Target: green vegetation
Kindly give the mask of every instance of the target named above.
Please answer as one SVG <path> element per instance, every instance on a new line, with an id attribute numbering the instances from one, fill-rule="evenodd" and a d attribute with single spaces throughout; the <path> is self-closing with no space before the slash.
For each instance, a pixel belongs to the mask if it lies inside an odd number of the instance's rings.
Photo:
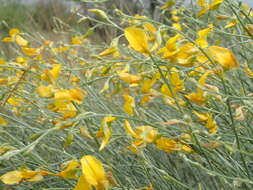
<path id="1" fill-rule="evenodd" d="M 71 11 L 59 1 L 50 4 L 24 6 L 16 1 L 8 5 L 4 3 L 0 10 L 0 18 L 5 18 L 1 24 L 0 81 L 0 189 L 31 190 L 39 189 L 48 190 L 147 190 L 188 189 L 209 190 L 252 189 L 253 185 L 252 145 L 253 141 L 252 112 L 253 71 L 252 60 L 253 32 L 253 14 L 250 8 L 233 0 L 215 0 L 211 1 L 199 0 L 185 8 L 181 1 L 168 0 L 157 4 L 152 14 L 134 14 L 142 11 L 121 1 L 109 1 L 94 3 L 79 1 L 79 8 Z"/>

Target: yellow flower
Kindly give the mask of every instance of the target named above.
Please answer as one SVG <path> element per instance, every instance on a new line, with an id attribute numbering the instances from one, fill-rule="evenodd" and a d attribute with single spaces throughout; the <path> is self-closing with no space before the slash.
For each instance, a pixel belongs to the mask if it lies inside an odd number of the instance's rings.
<path id="1" fill-rule="evenodd" d="M 210 32 L 212 31 L 212 27 L 211 27 L 198 31 L 198 39 L 196 39 L 196 43 L 202 48 L 204 48 L 208 47 L 207 37 Z"/>
<path id="2" fill-rule="evenodd" d="M 225 15 L 218 15 L 217 14 L 216 19 L 220 21 L 228 19 L 229 17 Z"/>
<path id="3" fill-rule="evenodd" d="M 198 0 L 197 3 L 202 9 L 199 11 L 198 16 L 201 16 L 212 10 L 217 10 L 221 4 L 224 0 L 212 0 L 210 4 L 206 3 L 206 0 Z"/>
<path id="4" fill-rule="evenodd" d="M 157 130 L 150 126 L 139 126 L 134 129 L 136 130 L 133 130 L 130 124 L 126 119 L 125 122 L 125 129 L 128 134 L 138 140 L 135 143 L 136 146 L 139 146 L 144 145 L 144 146 L 148 143 L 152 143 L 158 138 L 159 134 Z"/>
<path id="5" fill-rule="evenodd" d="M 203 114 L 196 111 L 191 112 L 193 113 L 198 117 L 200 122 L 206 122 L 208 120 L 209 116 L 208 114 Z"/>
<path id="6" fill-rule="evenodd" d="M 65 179 L 77 179 L 77 169 L 80 165 L 78 161 L 74 160 L 69 161 L 67 164 L 66 163 L 64 167 L 65 169 L 57 174 L 56 175 Z"/>
<path id="7" fill-rule="evenodd" d="M 144 28 L 148 35 L 148 41 L 153 42 L 156 40 L 156 36 L 157 30 L 154 25 L 153 25 L 150 23 L 147 22 L 143 24 L 143 28 Z"/>
<path id="8" fill-rule="evenodd" d="M 6 126 L 8 124 L 7 120 L 6 120 L 2 117 L 0 117 L 0 126 Z M 1 113 L 1 112 L 0 111 L 0 113 Z"/>
<path id="9" fill-rule="evenodd" d="M 47 86 L 42 85 L 40 86 L 36 89 L 36 90 L 39 96 L 43 98 L 49 98 L 53 96 L 53 87 L 51 85 Z"/>
<path id="10" fill-rule="evenodd" d="M 218 128 L 216 123 L 213 119 L 211 115 L 208 117 L 208 118 L 207 122 L 205 126 L 208 130 L 209 128 L 209 133 L 212 134 L 216 133 L 217 132 L 217 128 Z"/>
<path id="11" fill-rule="evenodd" d="M 39 55 L 40 51 L 40 49 L 38 48 L 32 48 L 26 47 L 22 47 L 22 50 L 25 55 L 28 56 L 32 57 L 35 56 Z"/>
<path id="12" fill-rule="evenodd" d="M 186 94 L 186 98 L 190 100 L 192 102 L 199 105 L 204 105 L 206 103 L 206 99 L 204 95 L 204 92 L 200 90 L 199 91 L 191 93 L 187 95 Z"/>
<path id="13" fill-rule="evenodd" d="M 167 85 L 168 84 L 164 84 L 162 85 L 160 90 L 163 95 L 167 96 L 172 97 L 172 93 Z"/>
<path id="14" fill-rule="evenodd" d="M 135 131 L 136 133 L 139 137 L 144 143 L 153 143 L 156 139 L 158 135 L 158 133 L 157 129 L 152 128 L 154 127 L 148 126 L 139 126 L 135 128 Z"/>
<path id="15" fill-rule="evenodd" d="M 11 37 L 5 37 L 0 41 L 5 42 L 13 42 L 13 38 Z"/>
<path id="16" fill-rule="evenodd" d="M 170 78 L 171 83 L 174 87 L 173 89 L 174 93 L 176 93 L 184 90 L 184 81 L 180 79 L 180 76 L 178 71 L 174 66 L 170 71 L 172 72 L 169 78 Z"/>
<path id="17" fill-rule="evenodd" d="M 142 53 L 149 54 L 148 45 L 148 38 L 146 34 L 142 29 L 134 27 L 129 27 L 124 30 L 126 39 L 127 39 L 131 47 L 135 50 Z"/>
<path id="18" fill-rule="evenodd" d="M 24 38 L 19 35 L 16 35 L 15 38 L 16 43 L 20 46 L 27 46 L 28 45 L 28 41 L 24 39 Z"/>
<path id="19" fill-rule="evenodd" d="M 206 7 L 207 5 L 207 4 L 205 0 L 198 0 L 197 3 L 200 7 Z"/>
<path id="20" fill-rule="evenodd" d="M 133 115 L 134 113 L 135 103 L 135 99 L 131 96 L 127 94 L 124 94 L 123 97 L 125 102 L 123 107 L 125 112 L 130 115 Z"/>
<path id="21" fill-rule="evenodd" d="M 205 114 L 199 113 L 195 111 L 192 112 L 198 117 L 200 122 L 204 122 L 206 123 L 205 127 L 210 131 L 208 132 L 212 134 L 217 132 L 217 125 L 215 121 L 213 119 L 211 114 L 209 113 Z"/>
<path id="22" fill-rule="evenodd" d="M 211 4 L 209 6 L 209 10 L 217 10 L 218 9 L 220 5 L 224 0 L 212 0 Z"/>
<path id="23" fill-rule="evenodd" d="M 82 44 L 84 39 L 83 38 L 82 36 L 73 36 L 71 39 L 71 43 L 74 45 L 78 45 Z"/>
<path id="24" fill-rule="evenodd" d="M 207 71 L 206 73 L 201 76 L 198 82 L 198 85 L 197 92 L 194 92 L 187 95 L 185 97 L 191 101 L 192 102 L 199 105 L 203 105 L 205 104 L 207 100 L 206 99 L 204 90 L 202 89 L 204 86 L 206 82 L 207 77 L 214 72 L 211 71 Z"/>
<path id="25" fill-rule="evenodd" d="M 192 102 L 199 105 L 203 105 L 205 104 L 207 100 L 206 99 L 204 90 L 202 89 L 206 83 L 206 81 L 207 77 L 211 74 L 213 74 L 213 71 L 207 71 L 206 73 L 201 76 L 198 82 L 198 85 L 197 92 L 193 92 L 185 96 L 187 98 Z"/>
<path id="26" fill-rule="evenodd" d="M 176 55 L 177 51 L 177 41 L 181 39 L 181 36 L 179 34 L 175 35 L 175 36 L 168 39 L 164 48 L 160 48 L 162 49 L 158 50 L 158 53 L 163 53 L 163 57 L 161 58 L 167 59 L 172 58 Z"/>
<path id="27" fill-rule="evenodd" d="M 90 184 L 89 184 L 84 176 L 85 175 L 81 175 L 77 183 L 77 184 L 73 190 L 92 190 L 92 188 Z"/>
<path id="28" fill-rule="evenodd" d="M 5 174 L 0 177 L 1 181 L 6 184 L 16 184 L 20 183 L 22 179 L 22 175 L 20 171 L 11 171 Z"/>
<path id="29" fill-rule="evenodd" d="M 96 14 L 102 18 L 107 20 L 108 19 L 109 19 L 105 12 L 103 10 L 97 9 L 88 9 L 88 11 Z"/>
<path id="30" fill-rule="evenodd" d="M 122 80 L 127 83 L 132 84 L 136 84 L 140 82 L 141 78 L 140 76 L 131 74 L 125 72 L 121 72 L 121 71 L 117 73 L 121 80 Z"/>
<path id="31" fill-rule="evenodd" d="M 248 77 L 252 78 L 253 76 L 253 72 L 249 67 L 245 67 L 244 70 L 244 71 L 248 76 Z"/>
<path id="32" fill-rule="evenodd" d="M 6 63 L 6 61 L 4 59 L 0 58 L 0 65 L 5 65 Z"/>
<path id="33" fill-rule="evenodd" d="M 108 143 L 109 145 L 109 141 L 112 133 L 110 127 L 112 121 L 116 120 L 116 118 L 111 116 L 110 116 L 103 118 L 103 119 L 101 123 L 101 126 L 96 136 L 98 138 L 102 137 L 103 138 L 99 150 L 100 152 Z"/>
<path id="34" fill-rule="evenodd" d="M 99 54 L 99 56 L 105 56 L 109 55 L 114 54 L 118 51 L 117 50 L 115 47 L 110 47 L 106 49 Z"/>
<path id="35" fill-rule="evenodd" d="M 36 182 L 42 180 L 44 175 L 52 174 L 44 170 L 33 171 L 28 169 L 20 169 L 22 170 L 17 170 L 8 172 L 0 177 L 0 179 L 3 183 L 11 185 L 20 183 L 22 181 Z"/>
<path id="36" fill-rule="evenodd" d="M 20 33 L 20 30 L 16 28 L 13 28 L 9 30 L 9 35 L 12 36 L 16 35 Z"/>
<path id="37" fill-rule="evenodd" d="M 72 101 L 77 103 L 80 104 L 83 100 L 85 96 L 85 94 L 83 90 L 75 88 L 71 88 L 73 89 L 64 90 L 66 89 L 56 91 L 54 95 L 54 99 L 56 100 L 60 100 L 64 101 L 65 100 L 66 102 L 70 102 Z"/>
<path id="38" fill-rule="evenodd" d="M 82 175 L 84 179 L 82 180 L 85 181 L 90 185 L 87 186 L 92 186 L 96 188 L 98 190 L 104 190 L 108 189 L 109 185 L 109 182 L 106 176 L 105 170 L 104 170 L 102 162 L 90 155 L 85 155 L 87 156 L 83 156 L 81 160 L 82 172 L 83 173 Z M 88 187 L 87 189 L 89 189 Z"/>
<path id="39" fill-rule="evenodd" d="M 61 71 L 61 64 L 54 64 L 52 69 L 46 69 L 44 72 L 41 76 L 42 79 L 49 82 L 49 83 L 53 83 L 58 77 Z"/>
<path id="40" fill-rule="evenodd" d="M 10 105 L 15 106 L 21 106 L 21 104 L 23 101 L 23 99 L 18 98 L 14 98 L 10 97 L 7 101 Z"/>
<path id="41" fill-rule="evenodd" d="M 22 169 L 20 170 L 23 180 L 30 182 L 35 182 L 40 181 L 44 178 L 42 177 L 49 174 L 51 174 L 51 173 L 44 170 L 33 171 L 28 169 Z"/>
<path id="42" fill-rule="evenodd" d="M 174 28 L 178 30 L 178 31 L 182 31 L 182 28 L 180 24 L 178 23 L 173 23 L 172 26 Z"/>
<path id="43" fill-rule="evenodd" d="M 174 0 L 168 0 L 160 9 L 160 10 L 164 10 L 170 8 L 175 5 L 176 1 Z"/>
<path id="44" fill-rule="evenodd" d="M 65 119 L 67 118 L 71 118 L 76 116 L 77 112 L 77 110 L 75 106 L 70 102 L 65 100 L 55 100 L 53 104 L 49 104 L 48 107 L 51 111 L 57 112 L 62 114 Z"/>
<path id="45" fill-rule="evenodd" d="M 0 78 L 0 85 L 4 85 L 8 84 L 8 78 Z"/>
<path id="46" fill-rule="evenodd" d="M 60 53 L 64 52 L 70 49 L 70 46 L 66 46 L 62 45 L 64 46 L 60 46 L 56 48 L 52 48 L 52 52 L 56 54 L 56 56 L 59 52 Z"/>
<path id="47" fill-rule="evenodd" d="M 12 29 L 10 29 L 9 32 L 9 36 L 2 39 L 3 42 L 14 42 L 14 41 L 20 46 L 26 46 L 28 45 L 28 41 L 24 39 L 20 34 L 19 36 L 20 32 L 18 29 L 14 28 Z"/>
<path id="48" fill-rule="evenodd" d="M 156 146 L 157 148 L 162 150 L 166 152 L 173 152 L 181 150 L 181 145 L 179 144 L 174 140 L 168 138 L 162 137 L 157 140 L 156 141 Z"/>
<path id="49" fill-rule="evenodd" d="M 215 61 L 219 64 L 225 69 L 230 69 L 237 68 L 239 65 L 237 60 L 233 53 L 229 49 L 217 46 L 210 46 L 208 49 L 209 56 Z"/>
<path id="50" fill-rule="evenodd" d="M 248 33 L 252 36 L 253 36 L 253 24 L 247 24 Z"/>
<path id="51" fill-rule="evenodd" d="M 233 19 L 224 27 L 225 29 L 230 28 L 236 26 L 238 23 L 237 19 Z"/>
<path id="52" fill-rule="evenodd" d="M 149 93 L 153 90 L 151 89 L 154 84 L 155 84 L 158 79 L 160 79 L 160 75 L 159 73 L 155 73 L 153 77 L 152 75 L 152 79 L 143 80 L 143 83 L 141 89 L 142 93 Z"/>

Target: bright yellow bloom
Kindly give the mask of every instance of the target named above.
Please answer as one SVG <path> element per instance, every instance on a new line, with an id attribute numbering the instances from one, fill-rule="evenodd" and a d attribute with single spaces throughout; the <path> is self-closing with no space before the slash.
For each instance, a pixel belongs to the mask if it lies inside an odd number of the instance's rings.
<path id="1" fill-rule="evenodd" d="M 251 36 L 253 36 L 253 24 L 248 24 L 247 27 L 248 31 Z"/>
<path id="2" fill-rule="evenodd" d="M 102 137 L 102 142 L 100 146 L 99 151 L 101 151 L 108 143 L 109 145 L 109 141 L 112 133 L 110 128 L 111 126 L 111 122 L 115 120 L 116 120 L 116 118 L 111 116 L 110 116 L 103 118 L 103 119 L 101 123 L 101 126 L 96 136 L 98 138 Z"/>
<path id="3" fill-rule="evenodd" d="M 143 27 L 146 31 L 148 35 L 148 41 L 153 42 L 156 40 L 156 36 L 157 30 L 154 25 L 153 25 L 150 23 L 147 22 L 143 24 Z"/>
<path id="4" fill-rule="evenodd" d="M 248 77 L 252 78 L 253 76 L 253 72 L 249 67 L 245 67 L 244 70 L 244 71 L 248 76 Z"/>
<path id="5" fill-rule="evenodd" d="M 159 135 L 158 130 L 150 126 L 139 126 L 137 127 L 133 130 L 130 124 L 126 119 L 125 121 L 125 129 L 128 134 L 134 138 L 138 140 L 134 142 L 135 147 L 136 146 L 144 146 L 149 143 L 153 143 L 158 137 Z"/>
<path id="6" fill-rule="evenodd" d="M 203 114 L 196 111 L 191 112 L 193 113 L 198 117 L 200 122 L 206 122 L 208 120 L 209 116 L 209 114 Z"/>
<path id="7" fill-rule="evenodd" d="M 211 27 L 198 31 L 198 39 L 196 39 L 196 43 L 202 48 L 204 48 L 208 47 L 207 37 L 210 32 L 212 31 L 212 27 Z"/>
<path id="8" fill-rule="evenodd" d="M 36 182 L 42 180 L 45 175 L 51 174 L 51 173 L 44 170 L 33 171 L 28 169 L 20 169 L 22 170 L 17 170 L 8 172 L 0 177 L 0 179 L 3 183 L 11 185 L 13 184 L 17 184 L 21 182 L 22 181 Z"/>
<path id="9" fill-rule="evenodd" d="M 209 128 L 209 133 L 212 134 L 216 133 L 217 132 L 217 128 L 218 128 L 216 123 L 215 120 L 214 121 L 212 117 L 211 114 L 208 118 L 207 122 L 205 126 L 208 130 Z"/>
<path id="10" fill-rule="evenodd" d="M 24 38 L 19 35 L 16 35 L 15 38 L 16 43 L 20 46 L 27 46 L 28 45 L 28 41 L 24 39 Z"/>
<path id="11" fill-rule="evenodd" d="M 64 90 L 66 89 L 59 90 L 54 93 L 54 103 L 49 105 L 48 108 L 49 109 L 55 112 L 62 113 L 64 118 L 68 118 L 75 117 L 77 113 L 77 109 L 76 108 L 73 104 L 72 102 L 79 104 L 82 102 L 85 96 L 85 92 L 83 90 L 75 88 L 71 88 L 73 89 Z"/>
<path id="12" fill-rule="evenodd" d="M 64 100 L 55 100 L 53 104 L 49 104 L 48 106 L 48 110 L 49 109 L 52 111 L 62 114 L 65 119 L 68 118 L 70 118 L 75 117 L 77 113 L 77 109 L 76 108 L 73 104 L 73 103 L 67 101 L 67 102 Z"/>
<path id="13" fill-rule="evenodd" d="M 83 176 L 89 185 L 94 187 L 98 190 L 103 190 L 108 189 L 109 185 L 109 182 L 106 176 L 105 169 L 104 171 L 103 164 L 99 160 L 94 157 L 90 155 L 87 155 L 82 157 L 81 162 Z"/>
<path id="14" fill-rule="evenodd" d="M 92 190 L 92 188 L 90 184 L 88 182 L 84 176 L 85 175 L 81 175 L 77 183 L 77 184 L 73 190 Z"/>
<path id="15" fill-rule="evenodd" d="M 197 92 L 193 92 L 185 96 L 187 98 L 192 102 L 199 105 L 204 105 L 207 101 L 206 99 L 204 90 L 202 89 L 204 86 L 206 82 L 207 77 L 214 72 L 210 71 L 207 71 L 206 73 L 201 76 L 198 82 L 198 85 Z"/>
<path id="16" fill-rule="evenodd" d="M 22 175 L 20 171 L 11 171 L 1 176 L 0 179 L 3 183 L 8 184 L 16 184 L 20 183 L 22 179 Z"/>
<path id="17" fill-rule="evenodd" d="M 52 48 L 52 52 L 56 54 L 56 56 L 59 52 L 60 53 L 64 52 L 70 49 L 70 46 L 66 46 L 62 45 L 64 46 L 60 46 L 56 48 Z"/>
<path id="18" fill-rule="evenodd" d="M 229 49 L 217 46 L 210 46 L 208 49 L 209 56 L 216 62 L 221 65 L 224 69 L 230 69 L 237 68 L 239 65 L 237 60 L 233 53 Z"/>
<path id="19" fill-rule="evenodd" d="M 174 67 L 169 70 L 172 72 L 169 78 L 170 78 L 170 81 L 174 88 L 173 87 L 173 92 L 176 93 L 184 90 L 184 81 L 180 79 L 179 71 Z"/>
<path id="20" fill-rule="evenodd" d="M 236 26 L 238 23 L 237 19 L 233 19 L 224 27 L 225 29 L 230 28 Z"/>
<path id="21" fill-rule="evenodd" d="M 9 32 L 9 36 L 2 39 L 3 42 L 16 42 L 19 46 L 24 47 L 22 46 L 26 46 L 28 45 L 28 41 L 23 38 L 20 34 L 20 31 L 18 29 L 14 28 L 12 29 L 10 29 Z"/>
<path id="22" fill-rule="evenodd" d="M 32 57 L 35 56 L 39 55 L 40 51 L 40 49 L 38 48 L 22 47 L 22 50 L 25 55 L 28 56 Z"/>
<path id="23" fill-rule="evenodd" d="M 110 47 L 106 49 L 99 54 L 99 56 L 107 56 L 113 54 L 115 54 L 117 51 L 118 50 L 114 47 Z"/>
<path id="24" fill-rule="evenodd" d="M 88 9 L 89 12 L 94 13 L 101 17 L 102 18 L 107 20 L 108 19 L 109 19 L 107 15 L 103 10 L 97 9 Z"/>
<path id="25" fill-rule="evenodd" d="M 142 29 L 134 27 L 129 27 L 124 30 L 126 39 L 127 39 L 131 47 L 135 50 L 141 53 L 149 54 L 148 45 L 148 38 L 146 34 Z"/>
<path id="26" fill-rule="evenodd" d="M 156 141 L 156 146 L 157 148 L 162 150 L 166 152 L 173 152 L 181 150 L 181 145 L 175 141 L 175 140 L 163 137 L 162 137 L 157 140 Z"/>
<path id="27" fill-rule="evenodd" d="M 71 43 L 74 45 L 81 45 L 82 44 L 84 40 L 83 36 L 73 36 L 71 39 Z"/>
<path id="28" fill-rule="evenodd" d="M 158 50 L 158 53 L 163 53 L 163 57 L 161 58 L 168 59 L 173 58 L 177 52 L 177 41 L 181 39 L 181 36 L 178 34 L 176 35 L 175 36 L 168 39 L 164 48 L 160 48 L 162 49 Z"/>
<path id="29" fill-rule="evenodd" d="M 174 0 L 168 0 L 160 9 L 160 10 L 164 10 L 170 8 L 175 5 L 176 1 Z"/>
<path id="30" fill-rule="evenodd" d="M 217 132 L 217 128 L 218 128 L 216 123 L 213 119 L 211 114 L 210 113 L 204 114 L 194 111 L 192 112 L 198 117 L 200 122 L 205 122 L 206 124 L 205 126 L 208 130 L 209 128 L 209 133 L 211 133 L 212 134 Z"/>
<path id="31" fill-rule="evenodd" d="M 85 96 L 85 92 L 83 90 L 76 88 L 71 88 L 73 89 L 64 90 L 66 89 L 56 91 L 54 95 L 54 99 L 56 100 L 60 100 L 64 101 L 65 100 L 66 102 L 70 102 L 72 101 L 77 103 L 80 104 L 83 100 Z"/>
<path id="32" fill-rule="evenodd" d="M 125 112 L 130 115 L 133 115 L 134 113 L 135 103 L 135 99 L 131 96 L 127 94 L 124 94 L 123 97 L 125 102 L 123 107 Z"/>
<path id="33" fill-rule="evenodd" d="M 212 0 L 210 4 L 207 3 L 206 0 L 198 0 L 197 3 L 202 9 L 199 11 L 198 16 L 201 16 L 205 14 L 210 11 L 215 10 L 217 10 L 221 4 L 224 0 Z"/>
<path id="34" fill-rule="evenodd" d="M 78 175 L 77 177 L 77 171 L 78 171 L 77 169 L 80 165 L 78 161 L 74 160 L 69 161 L 68 163 L 66 163 L 64 167 L 65 169 L 57 174 L 56 175 L 65 179 L 77 179 Z"/>
<path id="35" fill-rule="evenodd" d="M 120 79 L 127 83 L 132 84 L 136 84 L 140 82 L 141 78 L 140 76 L 131 74 L 124 72 L 118 72 L 118 77 L 119 75 Z"/>
<path id="36" fill-rule="evenodd" d="M 7 120 L 6 120 L 2 117 L 0 117 L 0 126 L 6 126 L 8 124 Z"/>
<path id="37" fill-rule="evenodd" d="M 58 77 L 61 71 L 61 64 L 54 64 L 52 69 L 46 69 L 44 72 L 41 76 L 42 79 L 49 82 L 50 83 L 54 83 L 54 82 Z"/>
<path id="38" fill-rule="evenodd" d="M 53 96 L 53 87 L 51 85 L 47 86 L 42 85 L 40 86 L 36 89 L 36 90 L 39 96 L 43 98 L 49 98 Z"/>
<path id="39" fill-rule="evenodd" d="M 221 4 L 224 0 L 212 0 L 211 4 L 209 6 L 209 10 L 217 10 Z"/>
<path id="40" fill-rule="evenodd" d="M 200 105 L 204 105 L 206 103 L 206 99 L 204 95 L 204 92 L 200 90 L 199 91 L 191 93 L 187 95 L 186 94 L 186 98 L 187 98 L 193 103 Z"/>
<path id="41" fill-rule="evenodd" d="M 10 97 L 7 101 L 10 105 L 15 106 L 21 106 L 21 104 L 24 100 L 20 98 L 16 98 Z"/>

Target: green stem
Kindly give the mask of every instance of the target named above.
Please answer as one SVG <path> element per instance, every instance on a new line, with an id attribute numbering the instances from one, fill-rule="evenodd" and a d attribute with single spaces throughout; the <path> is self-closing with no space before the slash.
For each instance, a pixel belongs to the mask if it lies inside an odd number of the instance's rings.
<path id="1" fill-rule="evenodd" d="M 230 102 L 230 97 L 228 97 L 226 101 L 226 104 L 228 108 L 229 114 L 231 121 L 231 125 L 230 125 L 232 129 L 235 136 L 236 140 L 237 147 L 239 151 L 241 150 L 241 146 L 238 134 L 236 129 L 235 122 L 233 116 L 231 107 Z M 250 180 L 250 173 L 247 165 L 243 154 L 240 152 L 239 152 L 241 160 L 246 171 L 248 177 Z M 224 79 L 222 78 L 221 77 L 223 87 L 226 95 L 228 95 L 227 89 L 225 83 Z"/>
<path id="2" fill-rule="evenodd" d="M 165 76 L 160 67 L 156 62 L 152 55 L 150 53 L 150 57 L 153 62 L 157 68 L 164 82 L 168 88 L 172 96 L 175 101 L 177 107 L 181 114 L 182 113 L 183 115 L 183 110 L 182 110 L 180 105 L 176 99 L 176 96 L 172 89 L 172 88 Z"/>

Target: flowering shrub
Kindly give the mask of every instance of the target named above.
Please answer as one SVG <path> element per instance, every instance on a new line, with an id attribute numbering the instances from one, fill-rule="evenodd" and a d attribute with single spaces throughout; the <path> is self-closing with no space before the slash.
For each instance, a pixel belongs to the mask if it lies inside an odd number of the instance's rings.
<path id="1" fill-rule="evenodd" d="M 187 8 L 179 7 L 176 1 L 170 0 L 160 7 L 163 21 L 159 22 L 143 15 L 128 15 L 117 9 L 115 11 L 116 18 L 99 9 L 90 9 L 91 16 L 78 14 L 80 23 L 90 20 L 100 25 L 113 28 L 117 34 L 108 46 L 99 44 L 91 39 L 95 28 L 88 29 L 85 34 L 70 30 L 62 40 L 48 40 L 39 36 L 35 39 L 30 34 L 15 28 L 9 30 L 9 35 L 2 37 L 1 41 L 5 46 L 9 46 L 14 53 L 14 57 L 2 57 L 0 63 L 0 129 L 1 133 L 0 158 L 2 165 L 0 181 L 17 189 L 53 189 L 57 188 L 78 190 L 127 189 L 232 189 L 237 188 L 250 189 L 252 185 L 252 100 L 252 74 L 251 55 L 253 30 L 252 24 L 253 14 L 248 7 L 231 1 L 217 0 L 210 1 L 198 0 L 196 5 Z M 166 13 L 172 16 L 168 18 Z"/>

